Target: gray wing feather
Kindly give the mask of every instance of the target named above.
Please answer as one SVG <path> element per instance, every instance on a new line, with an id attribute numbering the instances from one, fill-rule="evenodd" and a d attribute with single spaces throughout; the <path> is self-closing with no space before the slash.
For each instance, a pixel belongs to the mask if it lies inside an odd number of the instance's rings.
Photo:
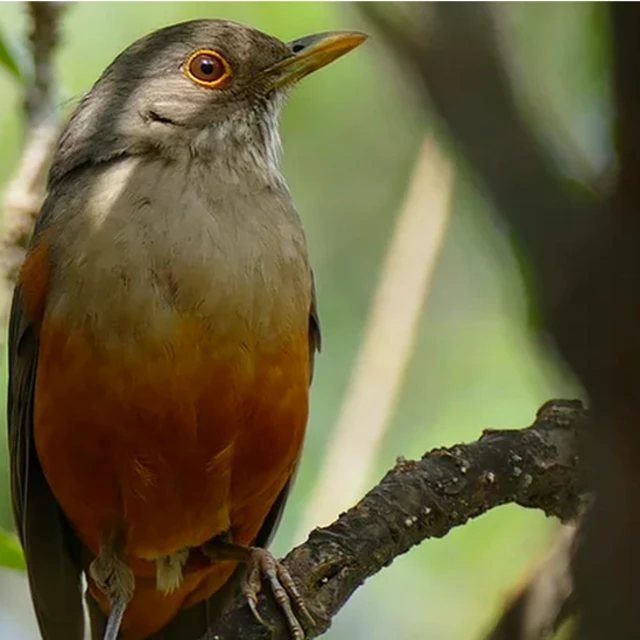
<path id="1" fill-rule="evenodd" d="M 9 445 L 12 506 L 17 530 L 26 558 L 31 595 L 43 640 L 81 640 L 84 636 L 84 620 L 81 591 L 80 548 L 53 495 L 45 478 L 36 453 L 33 437 L 33 411 L 38 352 L 38 330 L 25 316 L 21 293 L 18 288 L 14 295 L 10 318 L 9 339 L 8 441 Z"/>

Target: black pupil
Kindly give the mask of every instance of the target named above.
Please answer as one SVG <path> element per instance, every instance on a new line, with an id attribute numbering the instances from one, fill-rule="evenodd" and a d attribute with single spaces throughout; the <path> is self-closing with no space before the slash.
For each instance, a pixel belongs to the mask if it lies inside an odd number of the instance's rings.
<path id="1" fill-rule="evenodd" d="M 216 65 L 213 59 L 209 57 L 203 57 L 200 62 L 200 69 L 203 75 L 213 75 L 216 69 Z"/>

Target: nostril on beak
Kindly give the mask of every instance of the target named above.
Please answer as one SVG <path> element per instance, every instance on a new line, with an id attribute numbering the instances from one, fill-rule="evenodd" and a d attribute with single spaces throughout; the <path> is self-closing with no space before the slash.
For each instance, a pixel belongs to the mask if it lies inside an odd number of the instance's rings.
<path id="1" fill-rule="evenodd" d="M 304 45 L 301 43 L 295 43 L 292 47 L 292 52 L 294 53 L 298 53 L 304 49 Z"/>

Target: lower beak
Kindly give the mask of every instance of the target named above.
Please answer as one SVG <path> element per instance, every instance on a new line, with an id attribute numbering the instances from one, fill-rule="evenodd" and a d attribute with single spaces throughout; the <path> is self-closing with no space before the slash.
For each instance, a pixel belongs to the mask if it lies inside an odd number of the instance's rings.
<path id="1" fill-rule="evenodd" d="M 364 33 L 355 31 L 345 32 L 335 31 L 307 36 L 288 43 L 293 55 L 267 69 L 264 73 L 270 77 L 272 83 L 270 88 L 274 89 L 286 85 L 295 83 L 307 75 L 323 67 L 352 50 L 364 42 L 368 36 Z"/>

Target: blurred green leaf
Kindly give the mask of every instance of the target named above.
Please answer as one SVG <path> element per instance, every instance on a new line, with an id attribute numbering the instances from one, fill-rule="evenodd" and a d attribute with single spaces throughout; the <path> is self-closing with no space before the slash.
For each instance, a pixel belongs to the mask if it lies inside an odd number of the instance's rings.
<path id="1" fill-rule="evenodd" d="M 7 36 L 0 31 L 0 64 L 18 79 L 22 79 L 22 73 L 15 54 L 15 50 L 8 41 Z"/>
<path id="2" fill-rule="evenodd" d="M 24 570 L 26 566 L 23 554 L 18 541 L 14 536 L 6 532 L 0 531 L 0 566 L 15 569 Z"/>

